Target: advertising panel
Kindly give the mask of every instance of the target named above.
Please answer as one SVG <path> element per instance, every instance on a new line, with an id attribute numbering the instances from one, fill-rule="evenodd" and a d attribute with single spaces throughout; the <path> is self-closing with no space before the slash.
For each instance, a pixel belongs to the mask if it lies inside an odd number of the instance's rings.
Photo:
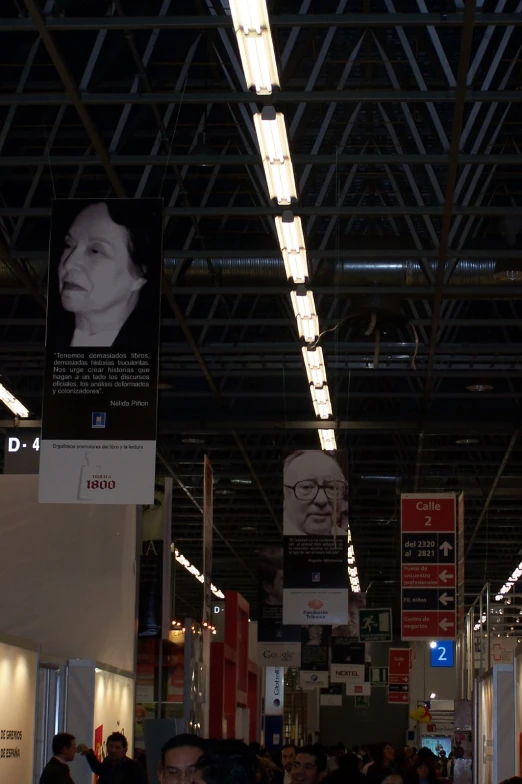
<path id="1" fill-rule="evenodd" d="M 352 683 L 361 684 L 365 682 L 365 664 L 349 664 L 347 665 L 331 665 L 330 670 L 330 679 L 331 683 Z"/>
<path id="2" fill-rule="evenodd" d="M 343 701 L 343 689 L 342 684 L 338 683 L 328 685 L 329 688 L 321 689 L 320 694 L 320 707 L 342 707 Z"/>
<path id="3" fill-rule="evenodd" d="M 299 682 L 302 690 L 312 690 L 316 688 L 327 688 L 329 683 L 329 674 L 328 672 L 300 670 L 299 676 L 300 676 Z"/>
<path id="4" fill-rule="evenodd" d="M 161 276 L 163 260 L 162 247 L 162 221 L 163 203 L 161 199 L 127 199 L 83 200 L 70 199 L 53 201 L 51 226 L 40 471 L 39 501 L 46 503 L 151 504 L 154 496 Z"/>
<path id="5" fill-rule="evenodd" d="M 301 660 L 301 628 L 297 625 L 283 625 L 283 546 L 268 546 L 261 549 L 259 555 L 259 606 L 258 629 L 258 665 L 263 666 L 290 666 L 299 667 Z"/>
<path id="6" fill-rule="evenodd" d="M 285 624 L 316 625 L 348 624 L 347 528 L 348 524 L 347 478 L 337 459 L 319 450 L 295 452 L 286 459 L 284 467 L 284 559 L 285 581 L 283 595 L 283 620 Z"/>
<path id="7" fill-rule="evenodd" d="M 40 430 L 20 427 L 5 430 L 4 456 L 4 474 L 38 474 L 39 468 L 40 440 Z"/>
<path id="8" fill-rule="evenodd" d="M 402 640 L 422 640 L 436 638 L 454 639 L 456 632 L 456 590 L 457 578 L 456 567 L 457 545 L 456 514 L 456 494 L 403 494 L 401 498 L 402 576 Z"/>

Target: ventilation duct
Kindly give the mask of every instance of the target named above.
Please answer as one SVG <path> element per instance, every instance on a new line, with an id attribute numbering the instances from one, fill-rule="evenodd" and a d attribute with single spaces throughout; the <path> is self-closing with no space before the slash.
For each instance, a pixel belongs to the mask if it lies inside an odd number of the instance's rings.
<path id="1" fill-rule="evenodd" d="M 187 259 L 165 258 L 165 270 L 168 278 L 174 277 L 177 286 L 208 287 L 217 284 L 247 287 L 278 286 L 287 282 L 282 258 L 274 256 L 267 258 L 231 258 L 212 259 L 213 275 L 205 259 L 193 260 L 185 274 L 179 278 L 174 273 L 185 263 Z M 313 280 L 314 286 L 360 286 L 376 284 L 399 287 L 426 286 L 427 280 L 420 263 L 414 260 L 398 261 L 355 260 L 351 259 L 325 263 Z M 495 278 L 495 270 L 500 265 L 493 260 L 478 261 L 460 260 L 451 277 L 450 286 L 489 286 L 503 281 Z M 47 277 L 47 260 L 43 258 L 25 262 L 32 279 L 45 284 Z M 0 286 L 20 286 L 19 280 L 0 258 Z M 429 266 L 434 277 L 438 265 L 434 260 Z M 512 267 L 516 261 L 501 262 Z"/>

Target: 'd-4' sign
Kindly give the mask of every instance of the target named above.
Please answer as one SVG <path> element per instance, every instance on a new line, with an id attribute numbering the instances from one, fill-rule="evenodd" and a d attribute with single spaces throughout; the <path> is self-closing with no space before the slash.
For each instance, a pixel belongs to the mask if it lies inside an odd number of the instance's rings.
<path id="1" fill-rule="evenodd" d="M 401 528 L 402 640 L 442 639 L 453 639 L 456 634 L 456 556 L 457 552 L 456 521 L 456 494 L 402 494 L 401 499 Z"/>

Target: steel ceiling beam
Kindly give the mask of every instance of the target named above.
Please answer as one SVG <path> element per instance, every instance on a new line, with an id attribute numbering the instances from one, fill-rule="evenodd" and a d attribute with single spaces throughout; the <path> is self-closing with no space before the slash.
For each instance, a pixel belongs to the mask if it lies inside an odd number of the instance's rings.
<path id="1" fill-rule="evenodd" d="M 144 106 L 178 103 L 189 105 L 205 105 L 209 103 L 230 104 L 250 104 L 254 102 L 262 106 L 271 105 L 275 102 L 279 105 L 301 103 L 357 103 L 361 102 L 380 103 L 454 103 L 457 99 L 457 90 L 379 90 L 362 89 L 337 91 L 338 90 L 318 90 L 310 93 L 304 90 L 282 91 L 265 97 L 251 92 L 205 91 L 189 92 L 155 92 L 151 94 L 107 93 L 92 93 L 86 92 L 74 94 L 67 89 L 66 93 L 52 92 L 30 93 L 0 93 L 0 106 L 22 106 L 72 105 L 76 106 L 79 98 L 84 106 L 114 106 L 130 104 Z M 485 92 L 468 91 L 465 99 L 466 103 L 504 103 L 520 101 L 520 94 L 517 90 L 492 91 Z M 32 4 L 34 0 L 23 0 Z M 44 28 L 43 32 L 49 35 L 48 31 Z"/>
<path id="2" fill-rule="evenodd" d="M 479 517 L 474 527 L 466 548 L 465 557 L 467 557 L 473 545 L 490 505 L 494 495 L 513 450 L 518 440 L 521 431 L 517 429 L 512 435 L 509 443 L 503 458 L 493 482 Z"/>
<path id="3" fill-rule="evenodd" d="M 376 154 L 363 153 L 359 154 L 345 154 L 316 153 L 308 154 L 292 153 L 292 160 L 295 165 L 352 165 L 356 164 L 360 167 L 389 164 L 398 166 L 409 165 L 428 165 L 448 167 L 448 154 L 399 154 L 390 149 Z M 126 155 L 110 154 L 110 161 L 115 166 L 131 167 L 142 166 L 157 166 L 164 167 L 169 164 L 202 166 L 218 164 L 222 166 L 261 165 L 261 157 L 257 154 L 203 154 L 196 151 L 186 154 L 171 153 L 171 155 L 139 154 Z M 39 166 L 64 167 L 78 166 L 93 167 L 101 167 L 103 163 L 94 155 L 60 155 L 53 154 L 36 156 L 24 155 L 4 155 L 0 157 L 0 167 L 35 167 Z M 520 155 L 514 154 L 477 154 L 462 154 L 458 160 L 464 165 L 489 165 L 522 166 Z"/>
<path id="4" fill-rule="evenodd" d="M 351 28 L 368 28 L 377 27 L 393 29 L 397 25 L 404 27 L 414 27 L 459 28 L 465 25 L 465 14 L 459 13 L 437 14 L 409 13 L 396 13 L 390 19 L 390 14 L 376 13 L 310 14 L 304 15 L 298 14 L 270 15 L 270 23 L 272 27 L 281 27 L 310 28 L 339 26 Z M 226 14 L 218 15 L 184 16 L 169 15 L 159 21 L 157 16 L 129 16 L 117 18 L 107 17 L 45 17 L 45 28 L 52 31 L 117 30 L 130 30 L 138 32 L 157 29 L 179 31 L 226 28 L 230 28 L 230 16 Z M 482 13 L 477 18 L 475 27 L 488 27 L 522 26 L 521 16 L 514 13 Z M 9 17 L 0 19 L 0 30 L 7 32 L 29 32 L 34 30 L 36 26 L 32 19 Z"/>
<path id="5" fill-rule="evenodd" d="M 454 110 L 446 190 L 440 238 L 438 261 L 436 276 L 431 332 L 425 380 L 424 401 L 425 406 L 429 405 L 431 393 L 432 375 L 438 338 L 438 324 L 441 313 L 444 281 L 449 249 L 449 240 L 452 219 L 455 212 L 455 188 L 457 181 L 461 136 L 464 124 L 464 117 L 467 89 L 467 79 L 472 51 L 476 0 L 467 0 L 464 13 L 465 23 L 461 39 L 455 103 Z"/>
<path id="6" fill-rule="evenodd" d="M 417 434 L 423 430 L 425 436 L 432 435 L 439 437 L 444 434 L 481 433 L 495 435 L 513 434 L 513 422 L 495 419 L 490 420 L 453 420 L 435 419 L 421 419 L 373 420 L 338 420 L 335 424 L 338 429 L 355 433 L 388 433 L 403 432 Z M 320 429 L 331 429 L 332 421 L 304 420 L 265 419 L 258 417 L 251 419 L 244 419 L 224 416 L 216 419 L 205 419 L 193 420 L 185 419 L 160 421 L 159 430 L 162 435 L 189 433 L 194 436 L 214 433 L 273 431 L 284 435 L 286 430 L 297 431 L 316 431 Z M 41 420 L 32 420 L 20 420 L 17 426 L 23 428 L 40 428 Z M 14 418 L 0 420 L 0 429 L 11 428 L 15 426 Z"/>
<path id="7" fill-rule="evenodd" d="M 359 216 L 378 217 L 415 216 L 443 216 L 445 207 L 433 205 L 421 205 L 381 206 L 351 205 L 305 206 L 297 204 L 291 208 L 294 215 L 320 217 L 340 216 L 345 217 Z M 226 216 L 232 218 L 236 217 L 279 216 L 289 207 L 268 205 L 244 206 L 235 207 L 225 204 L 211 207 L 201 206 L 165 207 L 164 214 L 168 217 L 205 217 L 209 218 Z M 512 206 L 464 206 L 455 205 L 452 209 L 452 215 L 471 216 L 505 217 L 507 215 L 522 215 L 522 205 Z M 45 207 L 14 207 L 0 207 L 0 217 L 22 216 L 27 217 L 50 217 L 52 209 Z M 496 255 L 496 251 L 490 251 L 491 258 Z M 427 255 L 423 249 L 417 249 L 423 255 Z"/>

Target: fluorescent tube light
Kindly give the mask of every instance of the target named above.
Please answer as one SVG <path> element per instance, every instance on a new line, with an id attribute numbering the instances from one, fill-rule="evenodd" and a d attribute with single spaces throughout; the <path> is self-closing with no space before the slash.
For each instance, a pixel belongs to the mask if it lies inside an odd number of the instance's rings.
<path id="1" fill-rule="evenodd" d="M 248 87 L 254 87 L 258 95 L 271 94 L 274 86 L 280 86 L 267 9 L 265 0 L 230 0 L 230 7 L 244 73 Z"/>
<path id="2" fill-rule="evenodd" d="M 320 347 L 310 350 L 303 346 L 302 351 L 306 369 L 309 384 L 312 384 L 316 387 L 320 387 L 327 382 L 322 348 Z"/>
<path id="3" fill-rule="evenodd" d="M 13 395 L 0 383 L 0 401 L 4 403 L 12 412 L 14 414 L 20 418 L 29 418 L 29 410 Z"/>
<path id="4" fill-rule="evenodd" d="M 314 315 L 310 318 L 302 318 L 298 315 L 297 319 L 298 333 L 300 338 L 304 339 L 306 343 L 313 343 L 319 336 L 319 325 L 317 316 Z"/>
<path id="5" fill-rule="evenodd" d="M 204 575 L 178 550 L 171 545 L 171 550 L 173 550 L 176 561 L 181 565 L 201 583 L 204 583 Z M 217 598 L 224 599 L 225 597 L 224 593 L 219 589 L 215 585 L 211 584 L 211 591 Z"/>
<path id="6" fill-rule="evenodd" d="M 312 384 L 310 387 L 313 405 L 316 415 L 321 419 L 328 419 L 332 414 L 332 408 L 329 393 L 328 385 L 326 384 L 319 388 L 315 388 Z"/>
<path id="7" fill-rule="evenodd" d="M 294 311 L 295 317 L 303 319 L 312 319 L 314 316 L 317 317 L 314 297 L 312 292 L 306 290 L 304 286 L 299 286 L 296 290 L 291 292 L 291 299 Z"/>
<path id="8" fill-rule="evenodd" d="M 337 447 L 335 435 L 334 430 L 327 430 L 321 429 L 318 431 L 321 445 L 321 449 L 324 451 L 336 451 Z"/>
<path id="9" fill-rule="evenodd" d="M 285 249 L 289 253 L 297 254 L 305 248 L 304 236 L 303 233 L 301 219 L 293 214 L 290 210 L 285 210 L 281 216 L 277 216 L 275 220 L 278 237 L 281 249 Z"/>
<path id="10" fill-rule="evenodd" d="M 305 250 L 300 251 L 298 254 L 288 253 L 284 249 L 282 252 L 286 275 L 289 280 L 293 280 L 295 284 L 305 283 L 308 277 L 308 268 Z"/>
<path id="11" fill-rule="evenodd" d="M 282 205 L 291 205 L 292 198 L 296 199 L 296 188 L 284 118 L 283 114 L 275 111 L 274 107 L 268 106 L 263 108 L 262 112 L 254 114 L 254 122 L 270 196 Z"/>

